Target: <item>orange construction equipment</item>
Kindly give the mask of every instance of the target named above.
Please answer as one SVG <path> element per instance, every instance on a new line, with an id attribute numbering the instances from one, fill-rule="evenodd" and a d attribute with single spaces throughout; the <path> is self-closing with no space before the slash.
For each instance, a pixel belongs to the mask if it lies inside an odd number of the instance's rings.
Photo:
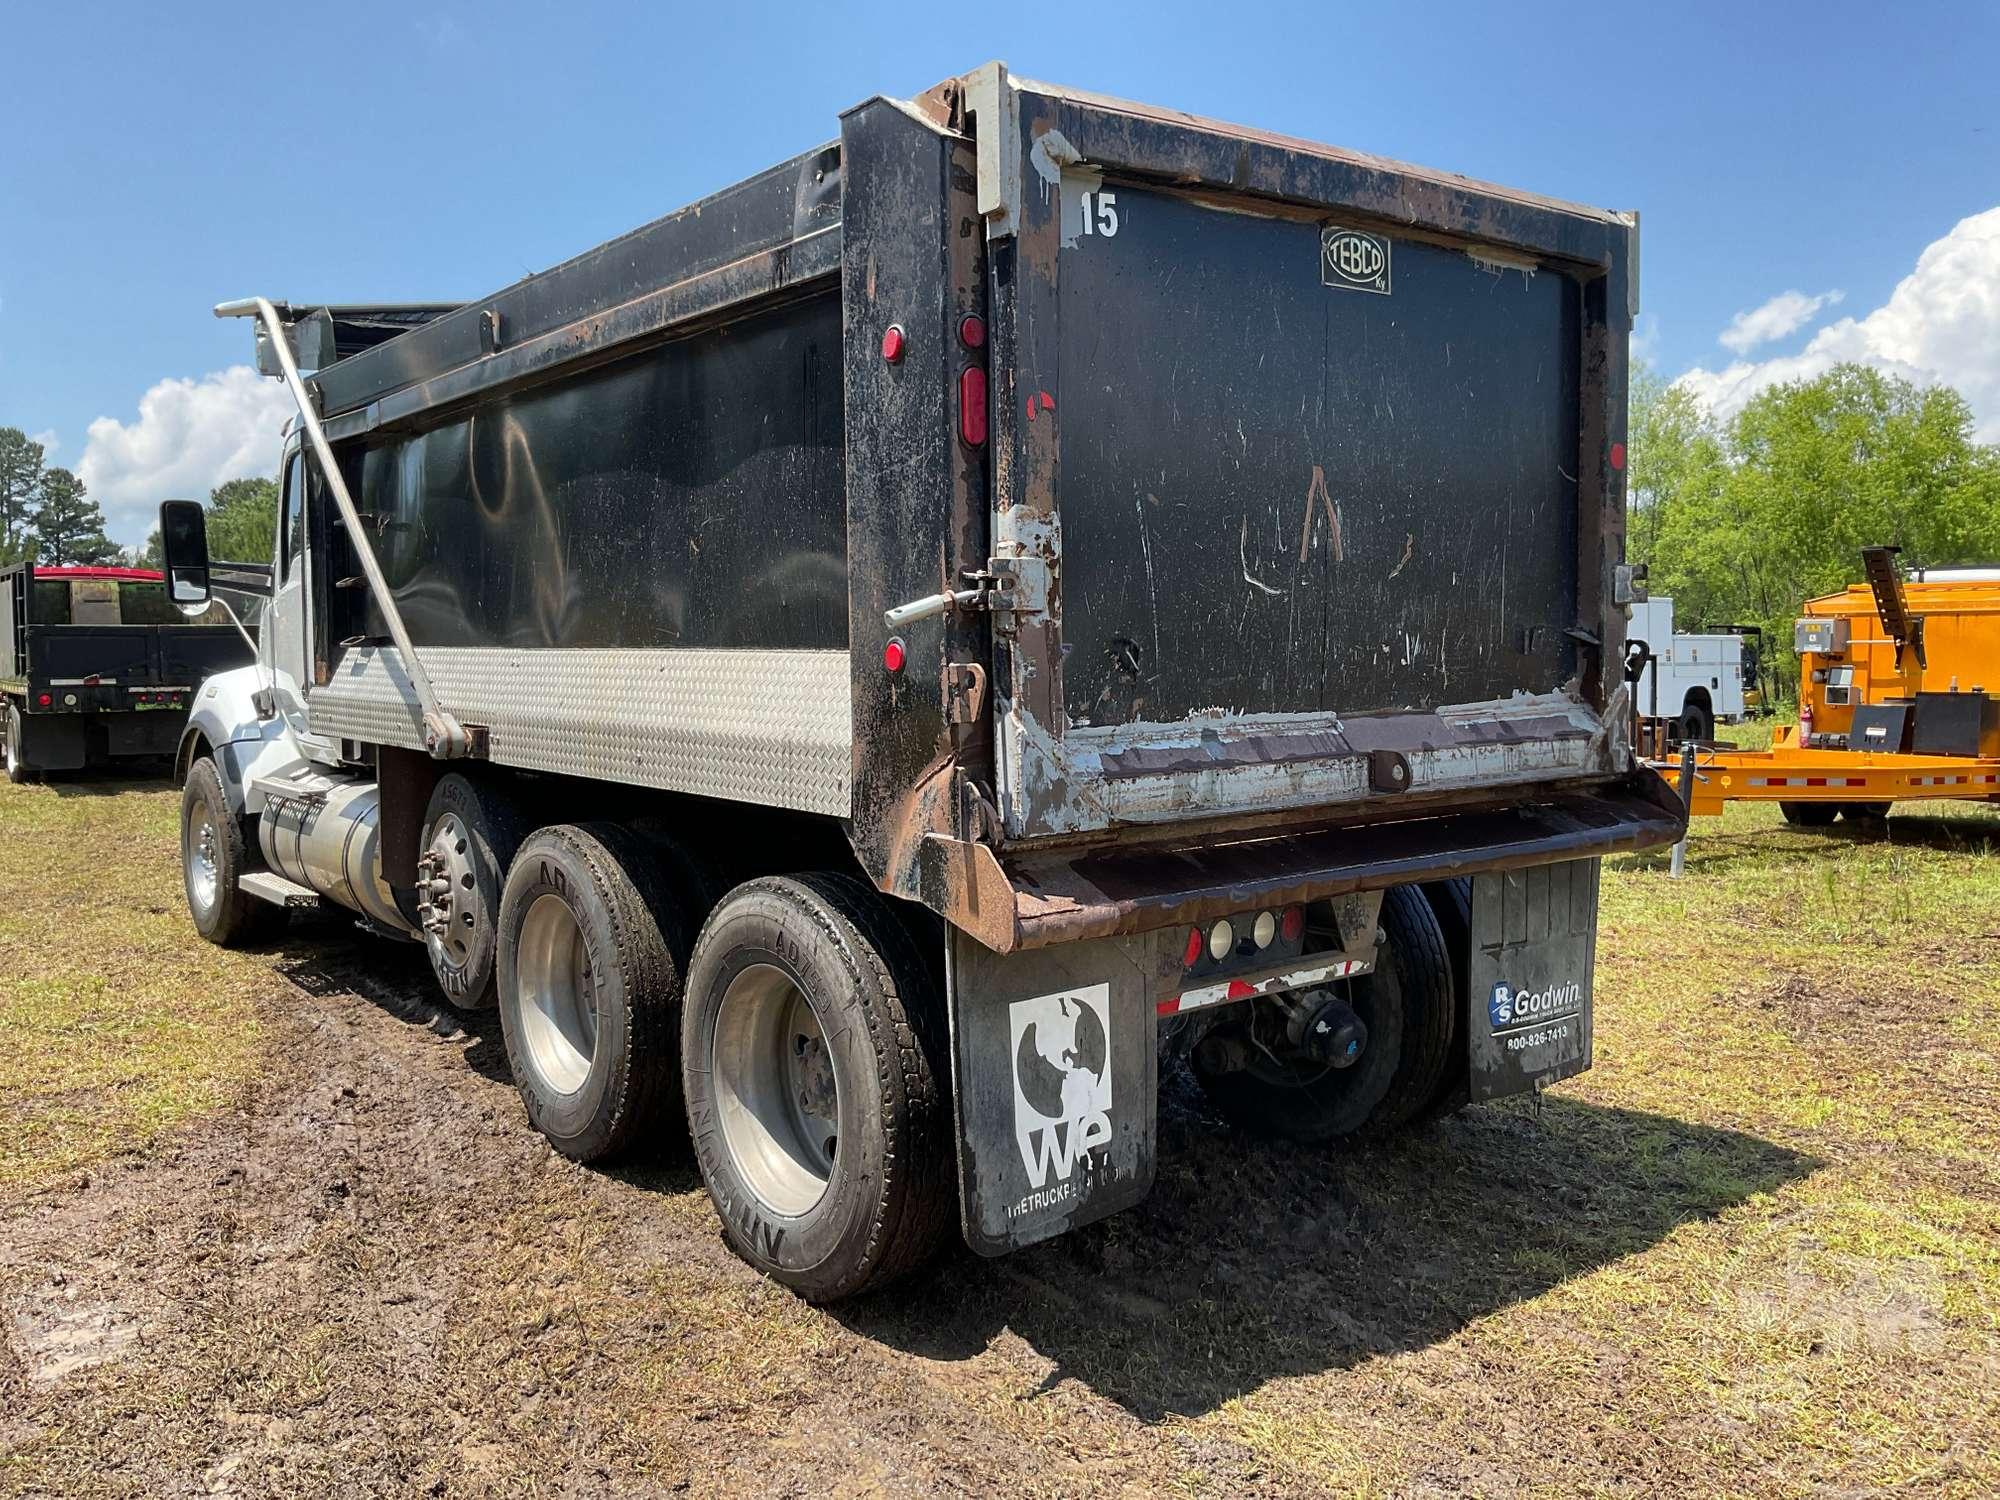
<path id="1" fill-rule="evenodd" d="M 1717 815 L 1730 800 L 1776 800 L 1789 823 L 1823 826 L 1842 814 L 1854 819 L 1880 818 L 1894 801 L 1946 798 L 2000 802 L 2000 568 L 1935 569 L 1904 581 L 1891 546 L 1864 550 L 1865 582 L 1808 603 L 1794 630 L 1801 671 L 1798 725 L 1779 727 L 1768 750 L 1703 749 L 1697 754 L 1690 812 Z"/>

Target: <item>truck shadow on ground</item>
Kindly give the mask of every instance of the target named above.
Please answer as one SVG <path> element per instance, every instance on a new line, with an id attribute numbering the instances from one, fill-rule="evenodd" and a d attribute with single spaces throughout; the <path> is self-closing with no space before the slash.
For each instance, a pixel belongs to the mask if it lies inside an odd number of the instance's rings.
<path id="1" fill-rule="evenodd" d="M 1072 1377 L 1146 1421 L 1203 1413 L 1276 1379 L 1353 1366 L 1375 1356 L 1427 1348 L 1479 1318 L 1657 1243 L 1684 1222 L 1704 1220 L 1813 1172 L 1819 1161 L 1752 1135 L 1549 1095 L 1540 1116 L 1523 1103 L 1476 1107 L 1392 1145 L 1345 1155 L 1243 1138 L 1202 1113 L 1184 1076 L 1163 1082 L 1160 1170 L 1151 1197 L 1137 1209 L 1004 1259 L 983 1263 L 964 1250 L 897 1290 L 831 1311 L 854 1331 L 930 1359 L 972 1359 L 1007 1328 L 1052 1362 L 1043 1390 Z"/>

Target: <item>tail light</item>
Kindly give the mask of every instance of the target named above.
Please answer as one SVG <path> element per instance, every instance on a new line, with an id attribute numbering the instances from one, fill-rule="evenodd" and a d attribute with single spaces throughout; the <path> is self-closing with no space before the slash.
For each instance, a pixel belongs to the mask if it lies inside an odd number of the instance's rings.
<path id="1" fill-rule="evenodd" d="M 37 697 L 38 706 L 45 708 L 52 706 L 53 700 L 51 693 L 43 692 Z"/>
<path id="2" fill-rule="evenodd" d="M 1304 924 L 1304 908 L 1297 905 L 1285 908 L 1280 919 L 1280 932 L 1283 939 L 1287 944 L 1299 942 L 1303 936 Z"/>
<path id="3" fill-rule="evenodd" d="M 970 366 L 962 371 L 959 382 L 959 425 L 960 435 L 965 444 L 972 447 L 984 446 L 988 435 L 987 392 L 987 377 L 985 369 L 979 366 Z"/>

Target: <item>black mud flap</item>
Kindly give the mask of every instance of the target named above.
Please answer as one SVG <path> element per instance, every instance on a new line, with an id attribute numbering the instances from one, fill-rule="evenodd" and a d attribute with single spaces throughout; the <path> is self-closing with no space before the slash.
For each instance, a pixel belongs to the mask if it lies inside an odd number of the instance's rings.
<path id="1" fill-rule="evenodd" d="M 1471 1099 L 1478 1101 L 1524 1092 L 1588 1069 L 1592 1054 L 1592 993 L 1600 860 L 1582 860 L 1476 875 L 1472 885 L 1468 1013 Z"/>
<path id="2" fill-rule="evenodd" d="M 1158 942 L 1156 934 L 1075 943 L 1002 955 L 954 931 L 950 1002 L 963 1233 L 975 1252 L 994 1257 L 1130 1207 L 1148 1194 L 1154 1176 L 1156 1135 Z"/>

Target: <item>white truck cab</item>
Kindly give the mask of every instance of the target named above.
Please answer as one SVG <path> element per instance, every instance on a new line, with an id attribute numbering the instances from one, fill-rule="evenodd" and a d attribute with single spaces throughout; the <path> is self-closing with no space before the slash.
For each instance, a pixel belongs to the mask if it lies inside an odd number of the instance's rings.
<path id="1" fill-rule="evenodd" d="M 1659 596 L 1634 605 L 1627 638 L 1646 641 L 1653 654 L 1636 686 L 1636 700 L 1642 715 L 1668 721 L 1671 739 L 1708 741 L 1717 723 L 1734 723 L 1744 717 L 1756 692 L 1756 628 L 1740 627 L 1713 633 L 1676 633 L 1672 597 Z"/>

